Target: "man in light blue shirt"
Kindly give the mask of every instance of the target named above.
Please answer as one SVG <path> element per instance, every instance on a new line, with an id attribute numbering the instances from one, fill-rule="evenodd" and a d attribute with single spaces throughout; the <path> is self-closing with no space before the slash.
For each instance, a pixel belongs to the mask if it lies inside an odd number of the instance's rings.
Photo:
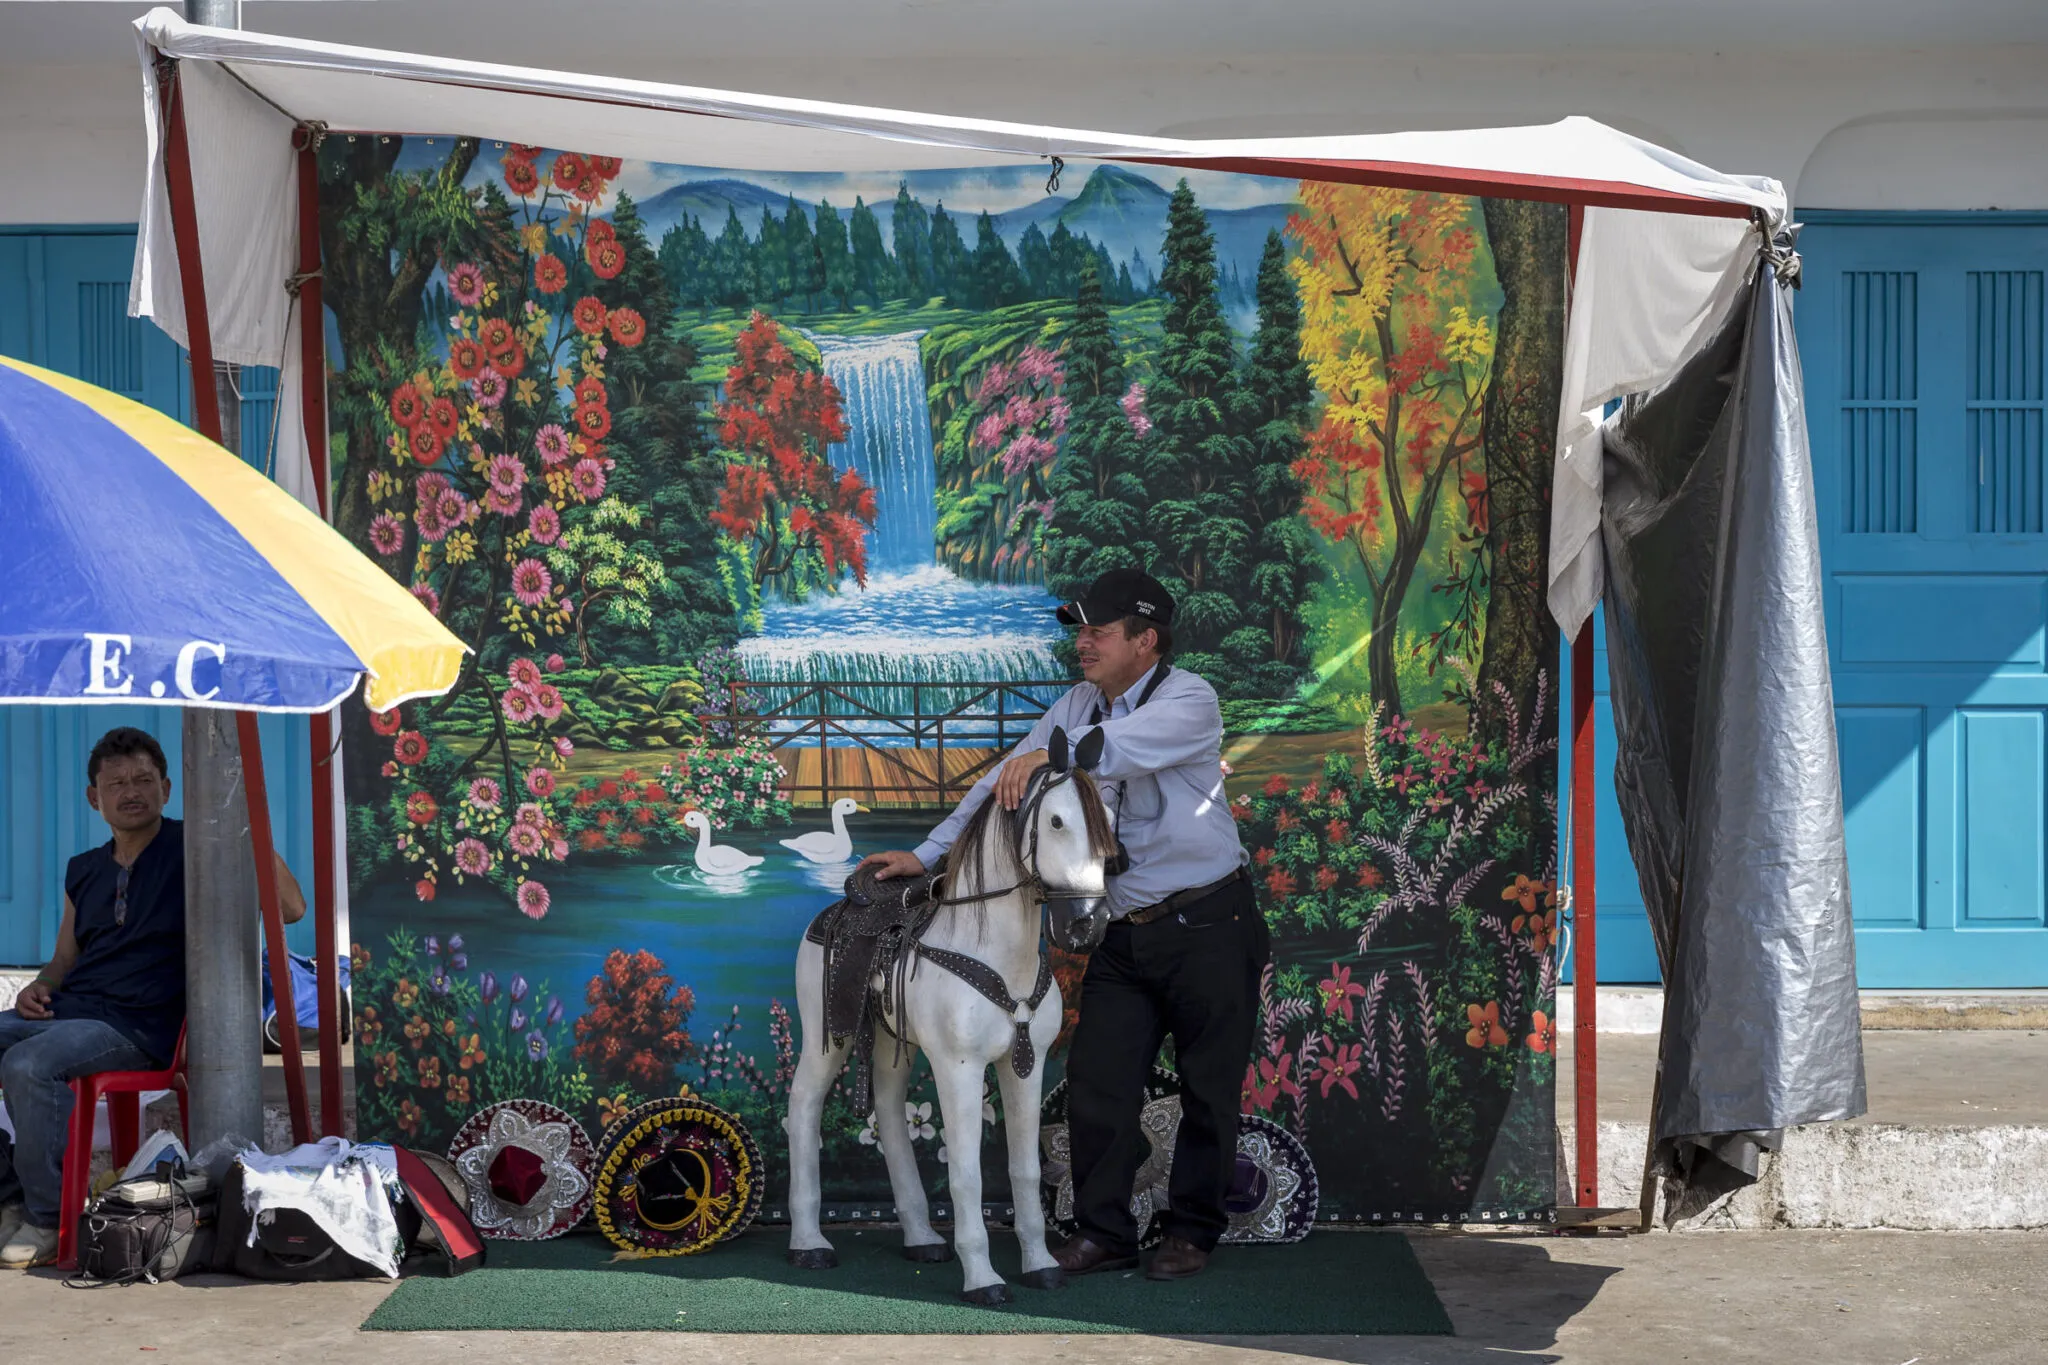
<path id="1" fill-rule="evenodd" d="M 1047 757 L 1046 743 L 1057 726 L 1077 743 L 1099 727 L 1105 742 L 1095 773 L 1129 863 L 1107 880 L 1112 925 L 1089 962 L 1066 1070 L 1078 1233 L 1054 1254 L 1069 1274 L 1135 1267 L 1139 1235 L 1129 1208 L 1134 1180 L 1149 1147 L 1138 1125 L 1146 1083 L 1165 1036 L 1173 1036 L 1182 1089 L 1182 1116 L 1172 1169 L 1163 1241 L 1147 1275 L 1175 1280 L 1198 1272 L 1228 1224 L 1223 1204 L 1233 1172 L 1241 1086 L 1249 1060 L 1268 939 L 1224 790 L 1220 706 L 1208 682 L 1168 662 L 1174 604 L 1158 581 L 1132 569 L 1099 576 L 1085 597 L 1058 609 L 1059 620 L 1075 628 L 1084 679 L 1051 706 L 1011 758 L 984 777 L 916 850 L 878 853 L 863 861 L 883 876 L 910 875 L 933 865 L 987 798 L 1014 810 Z"/>

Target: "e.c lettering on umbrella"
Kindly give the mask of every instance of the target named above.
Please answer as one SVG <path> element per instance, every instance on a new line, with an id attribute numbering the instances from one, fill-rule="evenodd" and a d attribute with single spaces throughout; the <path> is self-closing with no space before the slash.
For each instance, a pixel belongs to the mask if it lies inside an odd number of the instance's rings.
<path id="1" fill-rule="evenodd" d="M 133 637 L 128 634 L 83 632 L 90 649 L 86 681 L 79 695 L 91 698 L 132 697 L 136 678 L 124 667 L 134 653 Z M 218 683 L 201 691 L 195 676 L 201 654 L 210 654 L 217 665 L 225 666 L 227 651 L 223 643 L 191 639 L 178 650 L 171 675 L 179 696 L 199 703 L 212 700 L 221 692 Z M 148 694 L 157 700 L 166 697 L 168 689 L 162 677 L 148 683 Z"/>

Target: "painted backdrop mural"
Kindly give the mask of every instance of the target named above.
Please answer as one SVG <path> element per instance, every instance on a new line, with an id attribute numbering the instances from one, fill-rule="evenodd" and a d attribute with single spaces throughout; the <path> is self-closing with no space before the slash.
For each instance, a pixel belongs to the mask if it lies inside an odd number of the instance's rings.
<path id="1" fill-rule="evenodd" d="M 876 176 L 717 171 L 470 140 L 362 136 L 329 139 L 321 169 L 338 523 L 476 650 L 449 696 L 345 722 L 361 1130 L 434 1148 L 483 1103 L 529 1095 L 576 1111 L 594 1131 L 639 1100 L 688 1088 L 740 1113 L 772 1156 L 771 1212 L 783 1193 L 780 1119 L 793 1062 L 791 959 L 803 927 L 866 851 L 911 845 L 1063 686 L 1072 658 L 1048 608 L 1109 566 L 1145 566 L 1180 598 L 1178 657 L 1224 697 L 1230 793 L 1276 940 L 1244 1106 L 1301 1132 L 1319 1161 L 1324 1217 L 1538 1217 L 1552 1203 L 1557 645 L 1542 603 L 1549 430 L 1558 401 L 1564 214 L 1542 206 L 1232 176 L 1070 166 L 1062 194 L 1033 166 Z M 841 1090 L 826 1113 L 828 1203 L 886 1213 L 875 1124 L 905 1122 L 934 1157 L 949 1141 L 924 1090 L 907 1116 L 854 1113 Z M 988 1176 L 1002 1180 L 994 1097 L 983 1112 Z M 1070 1003 L 1083 964 L 1058 963 Z"/>

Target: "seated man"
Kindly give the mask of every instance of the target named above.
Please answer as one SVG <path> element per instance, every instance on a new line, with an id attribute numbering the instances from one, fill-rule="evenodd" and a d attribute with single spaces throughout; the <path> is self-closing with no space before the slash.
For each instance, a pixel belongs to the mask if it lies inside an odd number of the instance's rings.
<path id="1" fill-rule="evenodd" d="M 160 1068 L 169 1064 L 185 1017 L 185 879 L 182 822 L 162 817 L 171 789 L 163 749 L 148 733 L 124 726 L 102 737 L 89 754 L 87 799 L 112 828 L 112 841 L 71 859 L 66 873 L 64 914 L 53 959 L 0 1017 L 0 1089 L 16 1131 L 11 1145 L 0 1134 L 0 1266 L 26 1269 L 53 1259 L 57 1247 L 62 1167 L 74 1099 L 69 1080 L 99 1071 Z M 276 863 L 283 916 L 290 923 L 304 916 L 305 899 L 280 857 Z M 251 1000 L 250 1028 L 259 1027 Z"/>

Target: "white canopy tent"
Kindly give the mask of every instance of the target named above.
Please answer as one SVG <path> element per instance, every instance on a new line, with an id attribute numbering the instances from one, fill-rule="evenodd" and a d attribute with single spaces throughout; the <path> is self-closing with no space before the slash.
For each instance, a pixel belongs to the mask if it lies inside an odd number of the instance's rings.
<path id="1" fill-rule="evenodd" d="M 1591 120 L 1572 117 L 1547 126 L 1338 137 L 1191 141 L 1026 125 L 677 86 L 349 47 L 197 26 L 160 7 L 137 21 L 149 159 L 129 311 L 150 318 L 192 352 L 197 373 L 216 360 L 280 367 L 277 478 L 316 508 L 325 498 L 325 405 L 319 317 L 319 246 L 314 149 L 322 136 L 465 136 L 731 169 L 886 171 L 1088 158 L 1568 204 L 1574 260 L 1554 473 L 1548 603 L 1574 645 L 1575 694 L 1591 692 L 1590 615 L 1603 594 L 1601 408 L 1611 399 L 1659 387 L 1721 331 L 1787 219 L 1787 198 L 1777 181 L 1723 174 Z M 1573 860 L 1577 922 L 1579 1199 L 1591 1204 L 1597 1157 L 1592 1078 L 1592 736 L 1590 703 L 1579 695 L 1574 717 Z M 200 384 L 194 402 L 204 429 L 213 400 Z"/>
<path id="2" fill-rule="evenodd" d="M 137 20 L 150 157 L 130 306 L 190 347 L 169 190 L 159 59 L 176 61 L 213 355 L 222 361 L 281 367 L 278 478 L 310 503 L 313 478 L 299 412 L 301 345 L 288 279 L 301 267 L 295 130 L 315 124 L 334 134 L 463 135 L 734 169 L 892 170 L 1039 159 L 1101 159 L 1564 202 L 1581 209 L 1555 474 L 1549 602 L 1562 630 L 1574 636 L 1600 597 L 1598 413 L 1607 400 L 1660 383 L 1703 343 L 1740 291 L 1765 240 L 1752 224 L 1780 225 L 1788 211 L 1783 187 L 1769 179 L 1726 175 L 1584 117 L 1544 126 L 1334 137 L 1192 141 L 1027 125 L 660 84 L 336 45 L 197 26 L 160 7 Z"/>

